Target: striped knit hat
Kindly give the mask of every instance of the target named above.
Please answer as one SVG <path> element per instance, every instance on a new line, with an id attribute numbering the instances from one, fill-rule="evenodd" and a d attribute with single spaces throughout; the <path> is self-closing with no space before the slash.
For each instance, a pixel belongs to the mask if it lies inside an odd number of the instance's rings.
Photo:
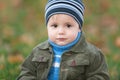
<path id="1" fill-rule="evenodd" d="M 84 7 L 84 5 L 82 1 L 80 0 L 49 0 L 45 8 L 45 14 L 46 24 L 47 24 L 50 17 L 55 14 L 66 14 L 71 16 L 77 21 L 80 26 L 81 29 L 83 22 Z"/>

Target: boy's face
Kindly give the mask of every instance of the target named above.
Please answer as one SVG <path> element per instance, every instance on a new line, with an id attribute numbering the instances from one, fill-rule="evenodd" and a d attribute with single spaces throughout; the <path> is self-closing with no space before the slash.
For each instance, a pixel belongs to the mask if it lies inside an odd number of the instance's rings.
<path id="1" fill-rule="evenodd" d="M 52 16 L 51 16 L 49 20 L 47 25 L 48 35 L 49 39 L 58 45 L 62 45 L 61 46 L 68 44 L 76 39 L 76 38 L 78 34 L 78 32 L 80 32 L 79 24 L 78 24 L 74 18 L 68 15 L 62 14 L 56 14 Z"/>

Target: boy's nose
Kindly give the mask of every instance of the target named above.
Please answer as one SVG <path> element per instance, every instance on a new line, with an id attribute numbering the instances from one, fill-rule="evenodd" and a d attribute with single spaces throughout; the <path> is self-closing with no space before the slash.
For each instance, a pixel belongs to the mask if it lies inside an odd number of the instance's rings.
<path id="1" fill-rule="evenodd" d="M 61 28 L 58 29 L 58 33 L 60 34 L 64 34 L 65 33 L 65 29 L 61 27 Z"/>

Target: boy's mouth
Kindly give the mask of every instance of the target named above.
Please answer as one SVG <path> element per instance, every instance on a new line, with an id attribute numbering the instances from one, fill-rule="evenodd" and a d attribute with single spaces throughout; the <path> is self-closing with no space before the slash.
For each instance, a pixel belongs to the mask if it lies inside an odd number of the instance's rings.
<path id="1" fill-rule="evenodd" d="M 64 41 L 68 38 L 57 38 L 58 41 Z"/>

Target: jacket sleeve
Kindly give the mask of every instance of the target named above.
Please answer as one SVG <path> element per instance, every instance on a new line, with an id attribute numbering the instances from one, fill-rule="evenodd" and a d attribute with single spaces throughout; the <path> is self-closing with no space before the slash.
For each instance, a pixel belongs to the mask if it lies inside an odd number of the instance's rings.
<path id="1" fill-rule="evenodd" d="M 18 80 L 36 80 L 36 69 L 35 64 L 36 63 L 32 62 L 33 52 L 31 55 L 27 57 L 21 66 L 21 72 L 17 79 Z"/>
<path id="2" fill-rule="evenodd" d="M 108 71 L 107 64 L 105 60 L 104 55 L 100 52 L 102 51 L 97 51 L 97 53 L 95 53 L 95 54 L 91 56 L 90 63 L 91 64 L 87 67 L 86 71 L 86 75 L 87 79 L 85 80 L 110 80 Z"/>

